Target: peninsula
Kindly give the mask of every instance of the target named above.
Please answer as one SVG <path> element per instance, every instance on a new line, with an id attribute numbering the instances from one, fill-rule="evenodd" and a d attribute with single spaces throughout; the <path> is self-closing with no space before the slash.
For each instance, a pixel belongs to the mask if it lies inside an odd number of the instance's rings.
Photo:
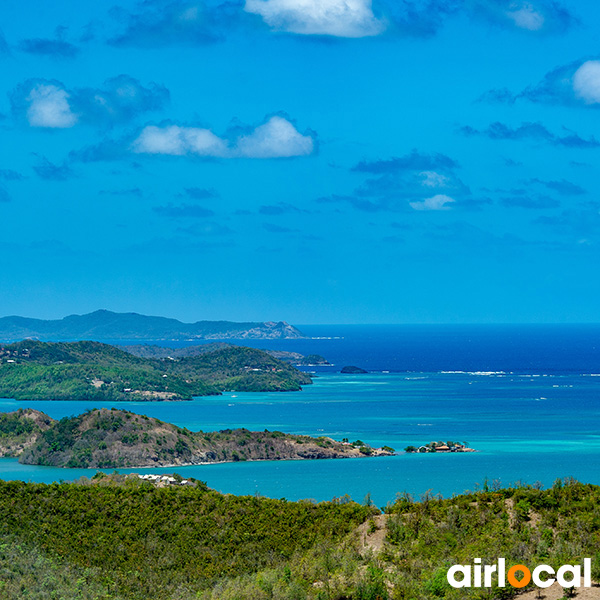
<path id="1" fill-rule="evenodd" d="M 305 338 L 304 334 L 294 327 L 283 321 L 275 322 L 246 322 L 240 323 L 225 321 L 200 321 L 193 323 L 186 323 L 170 318 L 143 315 L 136 313 L 118 313 L 105 310 L 99 310 L 88 314 L 68 316 L 58 320 L 46 320 L 14 316 L 0 317 L 0 341 L 15 341 L 28 338 L 50 341 L 89 340 L 153 340 L 234 339 L 294 339 Z"/>
<path id="2" fill-rule="evenodd" d="M 194 396 L 217 395 L 225 391 L 298 391 L 312 383 L 311 377 L 288 363 L 275 358 L 260 350 L 235 346 L 217 347 L 201 355 L 179 358 L 152 359 L 137 357 L 119 348 L 97 342 L 64 342 L 50 343 L 28 340 L 0 347 L 0 397 L 22 400 L 83 400 L 106 401 L 173 400 L 190 400 Z"/>
<path id="3" fill-rule="evenodd" d="M 139 344 L 123 345 L 119 346 L 124 350 L 136 356 L 143 358 L 156 358 L 160 359 L 185 358 L 202 355 L 212 351 L 224 349 L 233 345 L 225 342 L 212 342 L 199 345 L 188 346 L 179 348 L 174 348 L 149 344 Z M 296 366 L 333 366 L 325 358 L 319 355 L 315 354 L 304 355 L 300 353 L 280 350 L 269 350 L 267 349 L 263 351 L 275 358 L 287 362 Z"/>
<path id="4" fill-rule="evenodd" d="M 16 412 L 0 414 L 0 456 L 18 457 L 23 464 L 76 468 L 114 468 L 174 466 L 209 463 L 266 460 L 290 460 L 390 456 L 395 452 L 389 447 L 375 449 L 361 442 L 351 443 L 335 441 L 327 437 L 316 438 L 273 431 L 253 432 L 246 429 L 230 429 L 214 432 L 196 432 L 150 417 L 123 410 L 93 409 L 75 417 L 65 417 L 58 422 L 43 413 L 30 409 L 22 409 Z"/>

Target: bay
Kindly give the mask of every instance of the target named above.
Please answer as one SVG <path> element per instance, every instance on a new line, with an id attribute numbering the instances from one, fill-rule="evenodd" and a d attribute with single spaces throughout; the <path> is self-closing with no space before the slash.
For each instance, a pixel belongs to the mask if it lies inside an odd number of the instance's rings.
<path id="1" fill-rule="evenodd" d="M 504 485 L 519 481 L 551 485 L 556 478 L 573 477 L 585 482 L 600 483 L 600 402 L 600 378 L 585 372 L 520 373 L 492 371 L 465 372 L 377 372 L 364 375 L 342 375 L 336 372 L 320 373 L 314 384 L 301 392 L 279 393 L 227 393 L 219 397 L 205 397 L 182 403 L 156 402 L 120 403 L 118 407 L 162 419 L 193 430 L 213 430 L 240 427 L 256 430 L 266 429 L 341 439 L 360 439 L 374 446 L 389 445 L 398 449 L 435 440 L 466 441 L 479 452 L 467 454 L 438 455 L 400 455 L 394 457 L 314 461 L 272 461 L 134 470 L 138 472 L 177 473 L 206 481 L 211 487 L 227 493 L 258 494 L 277 498 L 326 500 L 346 494 L 361 502 L 368 493 L 379 506 L 392 501 L 397 493 L 406 491 L 417 497 L 428 490 L 448 496 L 498 479 Z M 48 482 L 94 475 L 96 470 L 71 470 L 19 465 L 16 459 L 0 459 L 0 478 Z M 0 400 L 2 412 L 30 405 L 57 418 L 108 405 L 79 402 L 23 402 Z"/>

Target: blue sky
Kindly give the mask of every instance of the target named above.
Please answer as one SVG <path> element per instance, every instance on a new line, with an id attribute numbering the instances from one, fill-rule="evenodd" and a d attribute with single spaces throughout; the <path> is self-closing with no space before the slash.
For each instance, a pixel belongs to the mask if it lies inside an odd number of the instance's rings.
<path id="1" fill-rule="evenodd" d="M 593 1 L 513 0 L 214 0 L 107 2 L 7 0 L 0 5 L 0 59 L 2 66 L 0 173 L 0 313 L 52 318 L 104 308 L 170 316 L 182 319 L 285 320 L 295 323 L 599 322 L 600 184 L 597 173 L 600 151 L 600 12 Z"/>

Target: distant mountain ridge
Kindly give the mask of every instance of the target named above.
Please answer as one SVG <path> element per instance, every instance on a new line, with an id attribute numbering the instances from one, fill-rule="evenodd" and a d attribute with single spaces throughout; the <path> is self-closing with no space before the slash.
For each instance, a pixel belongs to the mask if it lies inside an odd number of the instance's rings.
<path id="1" fill-rule="evenodd" d="M 248 322 L 240 323 L 225 321 L 200 321 L 193 323 L 184 323 L 176 319 L 143 315 L 136 313 L 117 313 L 106 310 L 99 310 L 85 315 L 72 315 L 56 320 L 46 320 L 16 316 L 0 317 L 0 341 L 14 341 L 30 338 L 55 341 L 70 340 L 168 340 L 221 339 L 297 339 L 307 337 L 296 328 L 283 321 L 275 322 Z"/>

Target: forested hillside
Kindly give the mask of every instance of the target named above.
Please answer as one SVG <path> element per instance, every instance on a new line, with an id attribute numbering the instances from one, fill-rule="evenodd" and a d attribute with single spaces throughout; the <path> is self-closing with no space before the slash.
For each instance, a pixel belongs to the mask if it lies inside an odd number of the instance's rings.
<path id="1" fill-rule="evenodd" d="M 85 400 L 108 401 L 149 400 L 185 400 L 197 396 L 218 394 L 225 390 L 242 391 L 297 391 L 311 382 L 310 376 L 260 350 L 230 346 L 217 348 L 200 356 L 161 360 L 137 357 L 116 347 L 96 342 L 47 343 L 29 340 L 0 347 L 0 396 L 20 400 Z"/>

